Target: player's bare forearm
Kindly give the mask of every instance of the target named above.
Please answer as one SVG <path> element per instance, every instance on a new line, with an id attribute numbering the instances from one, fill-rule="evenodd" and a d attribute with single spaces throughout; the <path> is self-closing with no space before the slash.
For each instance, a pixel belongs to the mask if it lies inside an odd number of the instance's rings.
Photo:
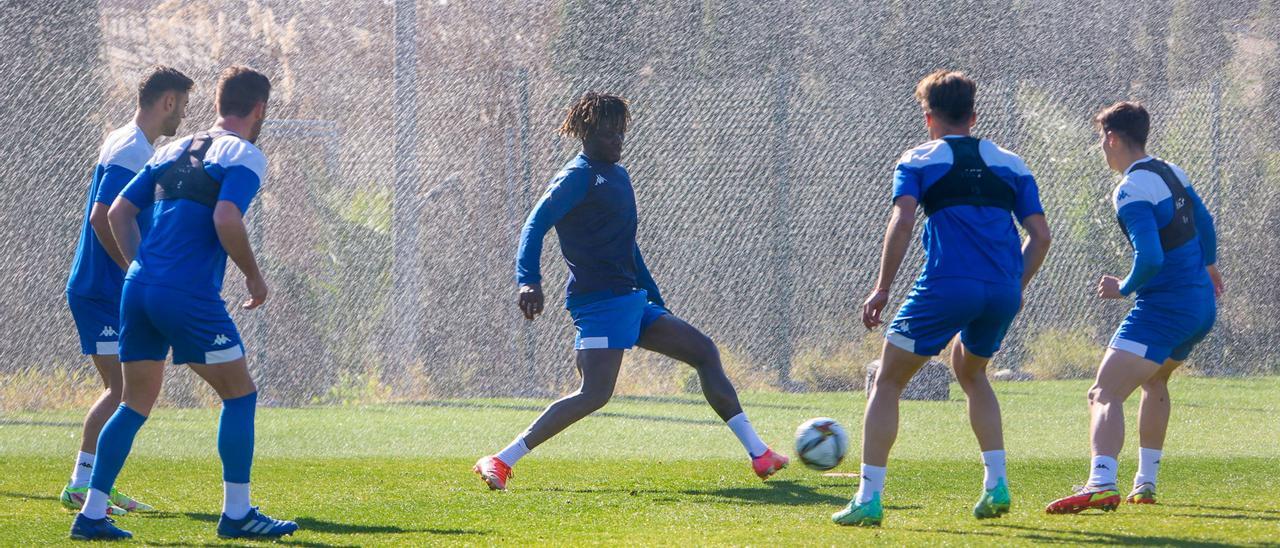
<path id="1" fill-rule="evenodd" d="M 108 216 L 109 206 L 99 203 L 94 203 L 90 215 L 90 224 L 98 241 L 113 261 L 123 270 L 128 270 L 128 264 L 120 250 L 112 233 Z"/>
<path id="2" fill-rule="evenodd" d="M 114 239 L 115 245 L 125 265 L 131 263 L 137 255 L 138 248 L 140 244 L 141 236 L 136 219 L 140 210 L 131 202 L 127 199 L 118 197 L 113 203 L 108 212 L 109 230 Z"/>
<path id="3" fill-rule="evenodd" d="M 214 221 L 216 232 L 221 243 L 228 255 L 247 279 L 261 279 L 261 273 L 250 245 L 247 230 L 244 224 L 240 210 L 236 205 L 228 201 L 219 201 L 214 213 Z"/>
<path id="4" fill-rule="evenodd" d="M 1022 251 L 1024 269 L 1021 284 L 1024 290 L 1028 287 L 1031 280 L 1037 274 L 1049 252 L 1052 237 L 1051 232 L 1044 215 L 1032 215 L 1022 220 L 1022 225 L 1028 233 L 1028 237 L 1023 246 Z"/>
<path id="5" fill-rule="evenodd" d="M 894 207 L 886 232 L 883 245 L 880 264 L 880 271 L 875 290 L 889 291 L 903 262 L 910 241 L 915 219 L 916 199 L 909 197 L 901 197 L 895 202 Z"/>

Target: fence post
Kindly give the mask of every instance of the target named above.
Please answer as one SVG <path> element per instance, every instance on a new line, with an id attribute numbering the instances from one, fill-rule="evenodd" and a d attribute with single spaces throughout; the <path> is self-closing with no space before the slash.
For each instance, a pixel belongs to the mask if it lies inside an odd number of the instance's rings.
<path id="1" fill-rule="evenodd" d="M 416 30 L 416 0 L 396 0 L 394 15 L 394 117 L 395 123 L 392 213 L 392 277 L 391 316 L 383 319 L 391 339 L 385 344 L 382 360 L 384 378 L 400 379 L 411 358 L 417 355 L 420 332 L 418 322 L 411 320 L 422 310 L 420 288 L 416 275 L 418 219 L 415 201 L 417 97 Z"/>
<path id="2" fill-rule="evenodd" d="M 777 65 L 774 72 L 773 101 L 773 134 L 771 140 L 772 161 L 769 176 L 774 188 L 773 211 L 770 234 L 770 249 L 776 316 L 769 331 L 771 343 L 766 353 L 769 363 L 777 364 L 779 386 L 786 390 L 792 386 L 791 369 L 793 356 L 792 339 L 792 304 L 795 280 L 789 275 L 793 251 L 789 224 L 791 183 L 789 173 L 791 154 L 789 111 L 792 89 L 795 82 L 789 51 L 777 56 Z"/>

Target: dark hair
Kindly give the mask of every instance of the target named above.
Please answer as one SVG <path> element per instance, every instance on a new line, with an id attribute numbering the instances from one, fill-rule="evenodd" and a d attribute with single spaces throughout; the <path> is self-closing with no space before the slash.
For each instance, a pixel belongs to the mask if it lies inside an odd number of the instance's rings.
<path id="1" fill-rule="evenodd" d="M 270 80 L 263 74 L 249 67 L 240 65 L 234 65 L 223 70 L 220 76 L 217 91 L 216 102 L 219 115 L 246 116 L 251 113 L 258 103 L 267 101 L 269 97 L 271 86 Z"/>
<path id="2" fill-rule="evenodd" d="M 587 134 L 604 125 L 612 126 L 625 133 L 630 120 L 630 113 L 627 100 L 618 95 L 588 91 L 581 96 L 569 109 L 563 122 L 558 131 L 564 135 L 584 139 Z"/>
<path id="3" fill-rule="evenodd" d="M 189 93 L 195 82 L 177 69 L 161 65 L 155 65 L 150 68 L 148 72 L 141 80 L 138 87 L 138 107 L 147 107 L 153 105 L 165 92 L 176 91 Z"/>
<path id="4" fill-rule="evenodd" d="M 921 80 L 916 87 L 915 96 L 925 110 L 936 117 L 940 117 L 951 123 L 962 123 L 967 121 L 973 116 L 977 87 L 976 83 L 962 72 L 945 70 L 937 70 Z"/>
<path id="5" fill-rule="evenodd" d="M 1148 112 L 1140 103 L 1123 101 L 1105 108 L 1094 117 L 1094 124 L 1104 131 L 1114 132 L 1124 136 L 1126 140 L 1140 147 L 1145 147 L 1149 135 L 1150 125 L 1150 117 Z"/>

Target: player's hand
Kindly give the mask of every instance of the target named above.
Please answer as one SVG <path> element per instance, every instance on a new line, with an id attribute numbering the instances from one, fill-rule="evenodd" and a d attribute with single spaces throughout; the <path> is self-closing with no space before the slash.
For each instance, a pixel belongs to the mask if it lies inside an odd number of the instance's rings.
<path id="1" fill-rule="evenodd" d="M 524 284 L 519 287 L 517 304 L 527 321 L 532 320 L 543 311 L 544 297 L 541 289 L 540 284 Z"/>
<path id="2" fill-rule="evenodd" d="M 865 327 L 869 330 L 873 329 L 882 324 L 881 315 L 883 310 L 887 304 L 889 294 L 887 290 L 881 289 L 875 289 L 865 300 L 862 306 L 862 321 Z"/>
<path id="3" fill-rule="evenodd" d="M 1097 296 L 1103 299 L 1123 299 L 1124 295 L 1120 291 L 1120 279 L 1114 276 L 1104 275 L 1100 280 L 1097 289 Z"/>
<path id="4" fill-rule="evenodd" d="M 246 286 L 251 297 L 242 304 L 242 308 L 249 310 L 255 309 L 265 303 L 269 291 L 265 279 L 260 276 L 252 278 L 246 278 Z"/>
<path id="5" fill-rule="evenodd" d="M 1225 291 L 1225 286 L 1220 272 L 1215 265 L 1208 265 L 1207 270 L 1209 275 L 1214 289 L 1215 298 L 1220 298 Z"/>

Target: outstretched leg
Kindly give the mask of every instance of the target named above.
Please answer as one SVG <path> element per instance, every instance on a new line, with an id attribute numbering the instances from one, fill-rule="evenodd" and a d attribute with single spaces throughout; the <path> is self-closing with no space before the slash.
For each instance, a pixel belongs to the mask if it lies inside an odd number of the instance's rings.
<path id="1" fill-rule="evenodd" d="M 712 340 L 693 326 L 671 314 L 663 314 L 648 325 L 642 333 L 638 346 L 659 353 L 688 364 L 696 369 L 704 397 L 720 418 L 726 422 L 753 461 L 753 467 L 757 475 L 765 480 L 789 463 L 787 458 L 772 452 L 766 444 L 761 440 L 743 411 L 734 387 L 724 371 L 718 349 Z"/>

